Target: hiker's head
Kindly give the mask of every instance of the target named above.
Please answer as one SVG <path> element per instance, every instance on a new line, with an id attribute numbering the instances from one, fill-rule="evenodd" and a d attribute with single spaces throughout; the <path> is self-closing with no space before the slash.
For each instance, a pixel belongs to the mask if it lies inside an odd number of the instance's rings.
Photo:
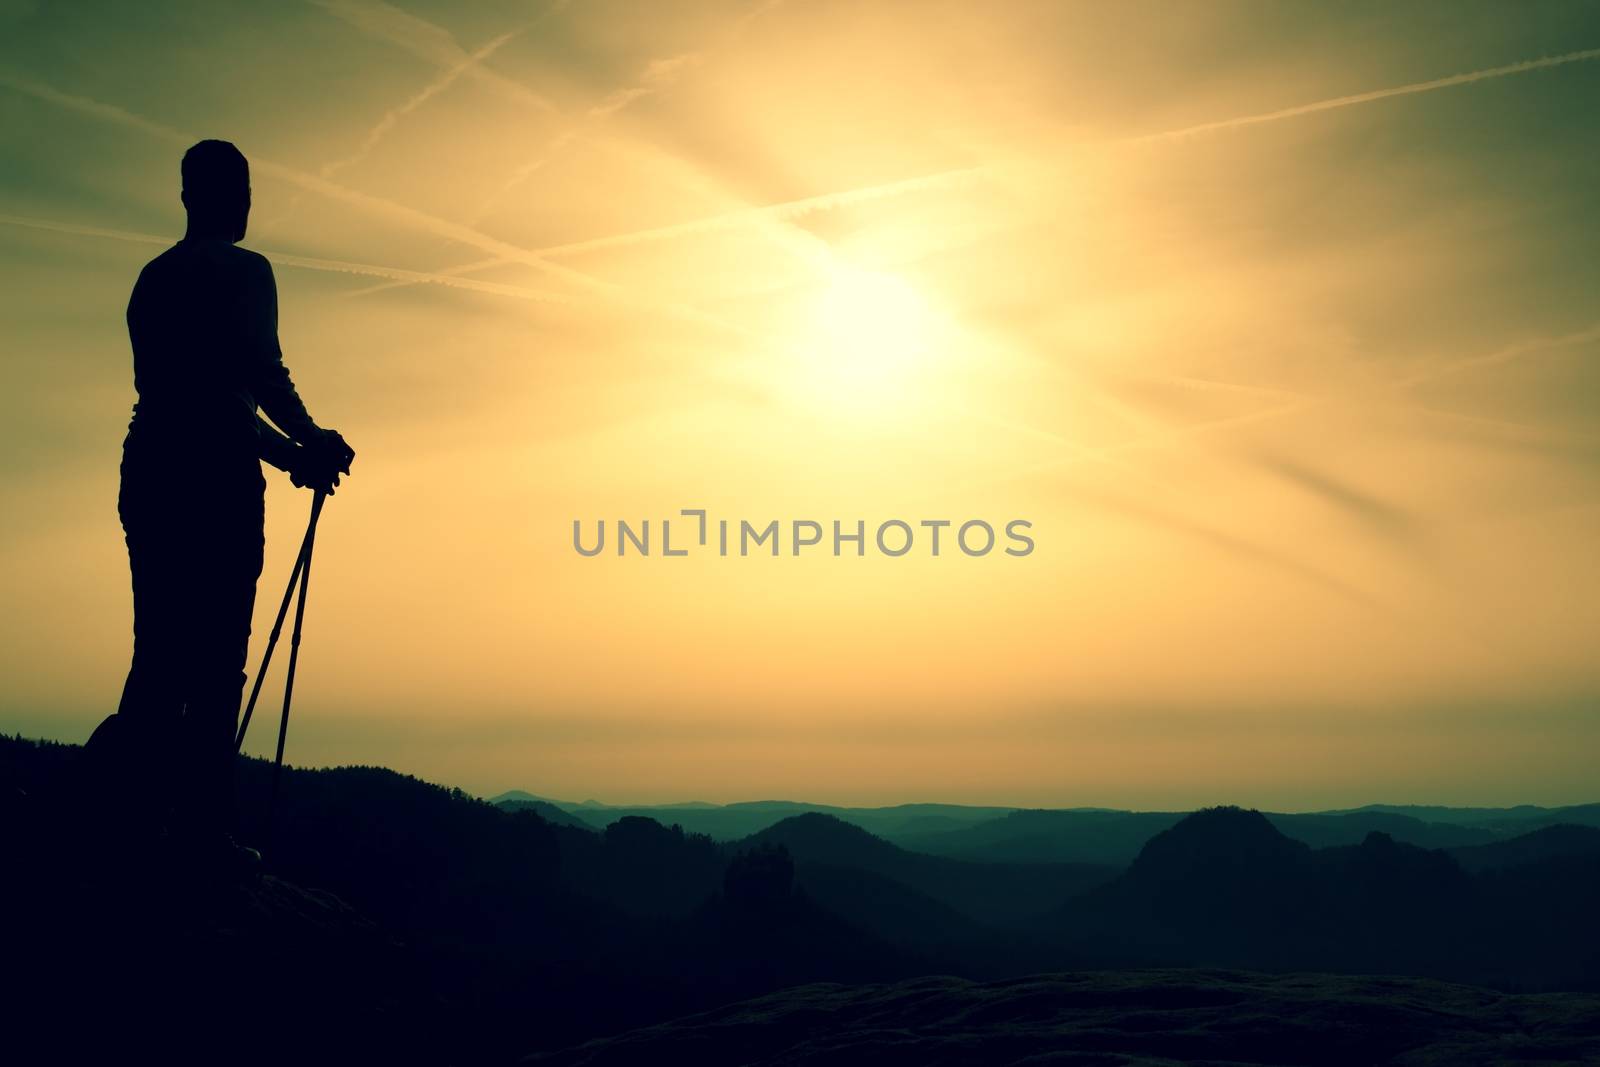
<path id="1" fill-rule="evenodd" d="M 249 169 L 246 159 L 232 143 L 219 140 L 203 140 L 191 147 L 184 156 L 181 164 L 182 186 L 181 198 L 188 214 L 190 236 L 220 237 L 235 242 L 244 238 L 250 205 Z"/>

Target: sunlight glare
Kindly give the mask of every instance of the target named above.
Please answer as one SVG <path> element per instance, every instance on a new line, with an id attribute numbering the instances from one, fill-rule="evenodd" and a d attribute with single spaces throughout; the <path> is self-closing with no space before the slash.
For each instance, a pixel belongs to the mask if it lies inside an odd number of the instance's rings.
<path id="1" fill-rule="evenodd" d="M 924 395 L 935 367 L 940 331 L 939 318 L 922 294 L 901 277 L 844 265 L 836 269 L 812 309 L 812 334 L 802 346 L 799 356 L 804 362 L 800 394 L 831 412 L 882 415 L 904 414 L 916 397 Z"/>

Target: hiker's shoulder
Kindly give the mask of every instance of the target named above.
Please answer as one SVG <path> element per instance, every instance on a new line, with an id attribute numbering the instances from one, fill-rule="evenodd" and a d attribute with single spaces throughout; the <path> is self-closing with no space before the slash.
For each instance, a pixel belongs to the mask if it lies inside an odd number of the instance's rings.
<path id="1" fill-rule="evenodd" d="M 181 241 L 168 247 L 147 262 L 139 273 L 141 278 L 155 277 L 175 270 L 181 267 L 185 256 L 185 251 Z"/>
<path id="2" fill-rule="evenodd" d="M 218 242 L 208 253 L 215 270 L 228 279 L 229 284 L 247 293 L 261 295 L 275 291 L 275 278 L 269 260 L 258 252 L 232 244 Z"/>
<path id="3" fill-rule="evenodd" d="M 250 276 L 271 278 L 272 274 L 271 262 L 259 252 L 234 244 L 219 245 L 219 260 L 233 269 Z"/>
<path id="4" fill-rule="evenodd" d="M 210 273 L 244 277 L 270 278 L 272 274 L 270 262 L 260 253 L 220 240 L 195 240 L 185 239 L 168 248 L 147 263 L 142 272 L 146 276 Z"/>
<path id="5" fill-rule="evenodd" d="M 140 271 L 133 288 L 129 305 L 130 313 L 146 301 L 160 298 L 163 294 L 182 287 L 184 277 L 188 274 L 185 252 L 180 242 L 166 249 L 147 262 Z"/>

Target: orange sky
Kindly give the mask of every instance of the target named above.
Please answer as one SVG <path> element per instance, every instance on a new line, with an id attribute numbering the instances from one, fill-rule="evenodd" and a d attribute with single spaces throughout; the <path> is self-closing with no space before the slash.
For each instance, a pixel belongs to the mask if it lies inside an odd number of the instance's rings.
<path id="1" fill-rule="evenodd" d="M 290 743 L 292 761 L 379 763 L 466 788 L 617 801 L 790 797 L 834 802 L 1327 806 L 1372 802 L 1588 801 L 1600 727 L 1600 421 L 1597 225 L 1600 18 L 1579 5 L 1350 7 L 905 3 L 437 4 L 331 0 L 306 4 L 0 5 L 1 444 L 1 729 L 80 741 L 115 702 L 130 649 L 130 596 L 115 507 L 118 450 L 133 395 L 123 310 L 138 267 L 182 231 L 176 160 L 201 135 L 232 138 L 252 160 L 256 208 L 245 244 L 275 259 L 285 354 L 315 418 L 344 432 L 361 456 L 323 522 Z M 614 521 L 676 518 L 687 507 L 727 520 L 868 523 L 867 555 L 616 557 Z M 1002 532 L 994 553 L 882 556 L 870 530 L 891 519 L 985 519 Z M 275 607 L 309 500 L 275 476 L 257 635 Z M 611 526 L 608 551 L 590 560 L 572 550 L 572 520 Z M 1031 521 L 1032 554 L 1003 554 L 1010 519 Z"/>

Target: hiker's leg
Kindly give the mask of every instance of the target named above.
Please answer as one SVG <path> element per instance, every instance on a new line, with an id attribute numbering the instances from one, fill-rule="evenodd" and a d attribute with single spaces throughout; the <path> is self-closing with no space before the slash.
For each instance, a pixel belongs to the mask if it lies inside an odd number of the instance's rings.
<path id="1" fill-rule="evenodd" d="M 117 711 L 128 720 L 128 727 L 143 730 L 170 727 L 182 712 L 184 666 L 190 593 L 188 566 L 177 546 L 143 531 L 128 531 L 127 540 L 133 591 L 134 637 L 132 662 Z"/>
<path id="2" fill-rule="evenodd" d="M 196 591 L 187 623 L 192 666 L 183 721 L 183 756 L 186 772 L 181 803 L 186 826 L 198 834 L 219 835 L 231 830 L 236 733 L 248 651 L 256 583 L 262 564 L 263 542 L 260 495 L 233 501 L 210 515 L 197 556 L 203 563 L 204 580 Z"/>
<path id="3" fill-rule="evenodd" d="M 112 730 L 115 735 L 105 746 L 105 772 L 125 802 L 139 809 L 136 814 L 160 822 L 170 804 L 174 745 L 182 711 L 187 632 L 185 622 L 192 590 L 185 546 L 168 532 L 173 502 L 158 479 L 125 460 L 119 506 L 129 556 L 134 604 L 134 651 Z"/>

